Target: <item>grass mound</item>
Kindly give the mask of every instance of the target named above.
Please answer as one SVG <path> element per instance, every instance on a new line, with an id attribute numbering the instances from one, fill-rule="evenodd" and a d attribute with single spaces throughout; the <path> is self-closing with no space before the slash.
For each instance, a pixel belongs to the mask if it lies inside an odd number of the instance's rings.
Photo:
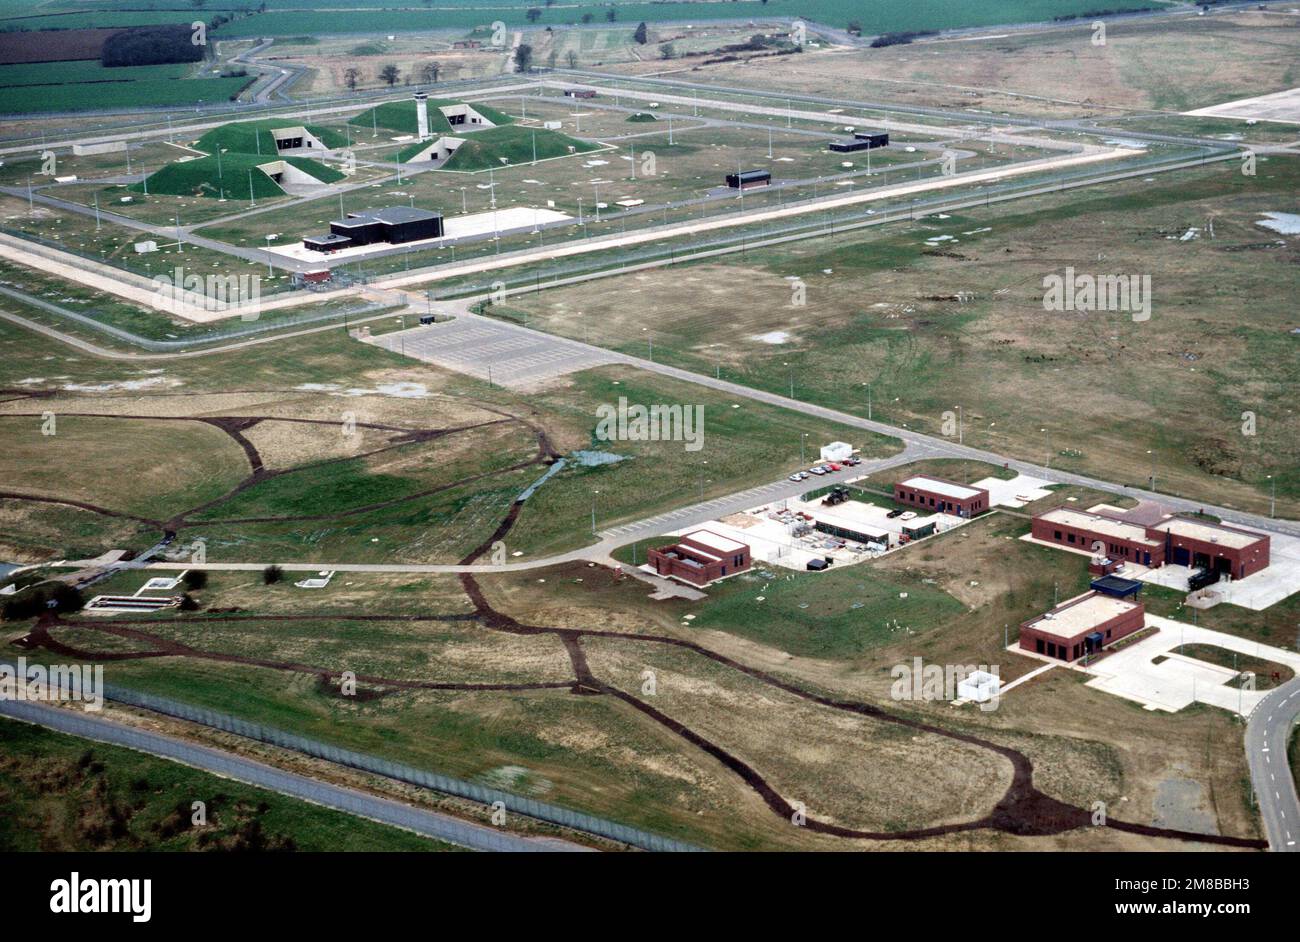
<path id="1" fill-rule="evenodd" d="M 326 184 L 344 178 L 342 173 L 317 161 L 299 157 L 272 157 L 233 153 L 224 153 L 220 159 L 210 156 L 184 161 L 178 161 L 163 167 L 148 177 L 147 190 L 149 194 L 243 199 L 284 195 L 284 190 L 259 167 L 273 160 L 282 160 Z M 145 192 L 144 184 L 136 184 L 128 188 L 136 192 Z"/>
<path id="2" fill-rule="evenodd" d="M 264 119 L 251 121 L 233 122 L 208 131 L 194 144 L 197 149 L 214 155 L 220 147 L 232 153 L 273 156 L 278 153 L 272 131 L 277 129 L 303 127 L 317 138 L 329 149 L 346 147 L 346 136 L 333 129 L 286 119 Z"/>
<path id="3" fill-rule="evenodd" d="M 636 123 L 643 123 L 654 122 L 658 120 L 657 116 L 648 112 L 637 112 L 628 116 L 626 121 Z"/>
<path id="4" fill-rule="evenodd" d="M 440 169 L 463 171 L 475 171 L 508 165 L 526 164 L 530 162 L 598 150 L 600 145 L 582 141 L 554 131 L 509 126 L 491 129 L 468 136 L 466 141 Z"/>
<path id="5" fill-rule="evenodd" d="M 418 133 L 417 113 L 414 99 L 381 104 L 358 115 L 348 122 L 353 126 L 363 128 L 380 128 L 401 133 Z M 443 106 L 452 106 L 466 103 L 456 101 L 429 98 L 428 103 L 429 131 L 434 134 L 449 133 L 465 129 L 453 127 L 439 109 Z M 505 113 L 484 104 L 469 103 L 471 107 L 497 126 L 512 124 L 514 119 Z"/>

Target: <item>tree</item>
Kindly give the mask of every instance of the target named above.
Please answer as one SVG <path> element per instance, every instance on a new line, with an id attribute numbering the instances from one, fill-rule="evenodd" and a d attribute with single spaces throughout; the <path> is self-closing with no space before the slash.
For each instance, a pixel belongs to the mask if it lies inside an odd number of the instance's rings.
<path id="1" fill-rule="evenodd" d="M 270 564 L 263 571 L 263 580 L 266 585 L 271 585 L 280 582 L 283 576 L 283 570 L 276 564 Z"/>
<path id="2" fill-rule="evenodd" d="M 381 80 L 386 82 L 390 87 L 394 85 L 400 76 L 400 70 L 394 64 L 387 64 L 379 71 L 378 76 Z"/>
<path id="3" fill-rule="evenodd" d="M 591 23 L 593 19 L 593 14 L 589 13 L 583 13 L 581 19 L 582 23 L 587 24 Z"/>
<path id="4" fill-rule="evenodd" d="M 570 69 L 576 68 L 577 60 L 577 53 L 573 50 L 569 50 L 566 57 Z"/>
<path id="5" fill-rule="evenodd" d="M 526 9 L 526 18 L 531 23 L 536 23 L 540 18 L 543 12 L 538 8 L 534 7 Z"/>
<path id="6" fill-rule="evenodd" d="M 517 72 L 524 73 L 530 71 L 532 64 L 532 60 L 533 50 L 531 44 L 521 44 L 515 48 L 515 66 Z"/>
<path id="7" fill-rule="evenodd" d="M 615 8 L 611 7 L 606 12 L 605 17 L 608 22 L 615 22 L 617 19 L 617 12 Z"/>
<path id="8" fill-rule="evenodd" d="M 644 21 L 637 26 L 633 37 L 635 42 L 640 45 L 644 45 L 648 43 L 647 27 Z"/>
<path id="9" fill-rule="evenodd" d="M 845 31 L 853 36 L 860 36 L 862 32 L 862 26 L 859 20 L 850 20 Z"/>
<path id="10" fill-rule="evenodd" d="M 547 64 L 548 68 L 553 70 L 556 66 L 558 58 L 558 50 L 553 49 L 548 53 Z"/>
<path id="11" fill-rule="evenodd" d="M 436 83 L 441 69 L 440 63 L 436 62 L 428 62 L 423 65 L 422 69 L 422 73 L 425 83 Z"/>
<path id="12" fill-rule="evenodd" d="M 198 610 L 199 606 L 196 600 L 188 593 L 184 593 L 181 598 L 178 606 L 181 611 L 194 611 Z"/>
<path id="13" fill-rule="evenodd" d="M 208 580 L 208 575 L 206 571 L 202 570 L 187 570 L 182 578 L 184 585 L 191 590 L 200 590 L 206 587 Z"/>
<path id="14" fill-rule="evenodd" d="M 357 86 L 360 76 L 360 70 L 356 67 L 350 67 L 344 69 L 344 80 L 347 87 L 351 90 L 355 90 Z"/>
<path id="15" fill-rule="evenodd" d="M 663 43 L 659 48 L 659 53 L 661 58 L 665 60 L 673 59 L 676 54 L 674 46 L 672 42 Z"/>

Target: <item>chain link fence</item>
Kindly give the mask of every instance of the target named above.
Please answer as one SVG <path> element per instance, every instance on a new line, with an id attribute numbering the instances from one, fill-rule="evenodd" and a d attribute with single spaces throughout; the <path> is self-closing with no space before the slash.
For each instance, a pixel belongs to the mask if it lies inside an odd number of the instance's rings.
<path id="1" fill-rule="evenodd" d="M 506 811 L 602 837 L 610 840 L 651 851 L 682 852 L 703 850 L 698 847 L 605 819 L 493 788 L 335 746 L 272 727 L 246 721 L 230 715 L 143 692 L 106 684 L 103 695 L 110 700 L 188 721 L 245 738 L 287 749 L 309 756 L 478 803 L 490 809 L 499 802 Z"/>

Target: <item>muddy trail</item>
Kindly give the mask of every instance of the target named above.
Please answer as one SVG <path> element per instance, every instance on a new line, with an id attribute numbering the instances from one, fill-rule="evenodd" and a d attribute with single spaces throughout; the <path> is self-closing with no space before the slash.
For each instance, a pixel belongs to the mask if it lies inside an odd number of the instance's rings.
<path id="1" fill-rule="evenodd" d="M 468 691 L 566 691 L 575 696 L 611 696 L 716 760 L 747 784 L 773 812 L 789 822 L 801 815 L 755 768 L 717 744 L 643 700 L 600 679 L 591 670 L 582 643 L 585 636 L 670 646 L 692 653 L 801 700 L 993 752 L 1012 764 L 1012 782 L 989 814 L 972 821 L 890 832 L 854 829 L 804 816 L 800 825 L 813 832 L 847 839 L 906 842 L 977 830 L 992 830 L 1018 836 L 1052 836 L 1092 825 L 1091 812 L 1053 798 L 1035 787 L 1033 760 L 1015 748 L 863 702 L 825 696 L 711 650 L 695 642 L 667 636 L 525 624 L 493 607 L 473 573 L 457 575 L 474 611 L 465 615 L 235 615 L 180 617 L 167 621 L 195 624 L 218 619 L 273 622 L 316 620 L 403 621 L 472 621 L 489 630 L 522 635 L 551 635 L 561 641 L 574 675 L 565 681 L 530 683 L 445 683 L 356 674 L 354 679 L 370 688 L 370 696 L 403 690 Z M 204 650 L 153 634 L 146 627 L 159 624 L 158 618 L 107 621 L 61 618 L 56 614 L 44 616 L 18 644 L 25 648 L 41 648 L 72 658 L 103 662 L 176 656 L 314 675 L 327 692 L 336 688 L 343 672 L 308 664 Z M 189 518 L 272 476 L 293 473 L 497 423 L 493 422 L 445 429 L 408 429 L 357 423 L 361 427 L 397 433 L 398 437 L 374 451 L 271 472 L 243 433 L 263 421 L 333 422 L 265 416 L 173 417 L 177 421 L 201 421 L 221 429 L 243 448 L 251 473 L 225 496 L 164 521 L 146 520 L 93 505 L 47 497 L 0 493 L 0 497 L 62 503 L 175 531 L 191 523 Z M 1190 832 L 1107 819 L 1103 827 L 1143 836 L 1232 847 L 1264 849 L 1264 840 Z M 537 442 L 537 455 L 508 469 L 471 476 L 456 484 L 347 511 L 360 514 L 521 467 L 550 464 L 559 457 L 543 428 L 519 416 L 503 413 L 499 422 L 520 422 L 534 432 Z M 140 651 L 99 653 L 70 646 L 50 634 L 62 626 L 95 630 L 143 645 Z M 515 501 L 493 534 L 459 560 L 462 565 L 474 564 L 509 534 L 519 517 L 523 502 Z M 312 520 L 340 516 L 336 514 L 233 519 L 219 522 Z M 150 418 L 158 417 L 101 416 L 107 418 Z"/>
<path id="2" fill-rule="evenodd" d="M 290 523 L 328 520 L 380 511 L 538 465 L 548 465 L 560 457 L 544 428 L 527 418 L 496 408 L 473 402 L 474 406 L 501 416 L 497 419 L 463 425 L 435 428 L 412 428 L 383 423 L 355 422 L 354 429 L 389 433 L 392 437 L 380 447 L 282 469 L 268 469 L 260 452 L 244 433 L 262 423 L 283 423 L 339 427 L 337 420 L 260 415 L 244 416 L 160 416 L 109 413 L 67 412 L 60 414 L 67 417 L 164 422 L 196 422 L 220 429 L 242 449 L 250 472 L 228 491 L 211 500 L 166 518 L 152 518 L 119 511 L 86 501 L 12 491 L 0 491 L 0 499 L 67 506 L 116 519 L 128 520 L 158 529 L 164 537 L 173 538 L 188 527 L 258 523 Z M 501 468 L 467 476 L 406 495 L 326 513 L 228 517 L 198 517 L 230 501 L 246 491 L 273 478 L 319 470 L 338 463 L 366 459 L 403 447 L 430 443 L 447 437 L 503 424 L 517 424 L 531 431 L 536 439 L 536 456 Z M 7 413 L 6 417 L 40 417 L 42 413 Z"/>

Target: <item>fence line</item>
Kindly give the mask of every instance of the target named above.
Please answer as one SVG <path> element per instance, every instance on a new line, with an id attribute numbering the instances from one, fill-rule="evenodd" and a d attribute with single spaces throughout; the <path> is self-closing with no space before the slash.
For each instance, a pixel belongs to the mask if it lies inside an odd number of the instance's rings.
<path id="1" fill-rule="evenodd" d="M 500 801 L 506 811 L 591 834 L 650 851 L 680 852 L 697 851 L 701 848 L 602 818 L 460 779 L 435 773 L 374 756 L 345 749 L 276 728 L 254 723 L 227 714 L 105 683 L 104 696 L 109 699 L 301 753 L 309 756 L 482 804 L 488 809 Z"/>

